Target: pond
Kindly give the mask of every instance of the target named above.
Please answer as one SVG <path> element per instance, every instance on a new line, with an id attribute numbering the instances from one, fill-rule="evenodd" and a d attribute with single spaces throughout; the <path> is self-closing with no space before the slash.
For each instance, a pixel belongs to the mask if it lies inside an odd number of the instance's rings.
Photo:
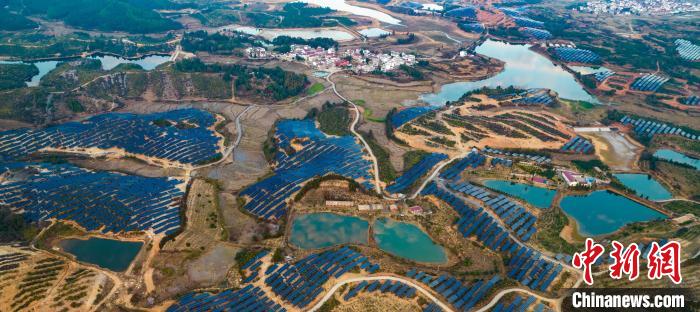
<path id="1" fill-rule="evenodd" d="M 351 5 L 346 3 L 345 0 L 300 0 L 300 2 L 311 4 L 323 7 L 327 7 L 334 10 L 338 11 L 347 12 L 355 15 L 369 17 L 388 24 L 395 25 L 401 25 L 401 20 L 395 18 L 388 14 L 369 8 Z"/>
<path id="2" fill-rule="evenodd" d="M 549 208 L 556 194 L 556 190 L 553 190 L 522 183 L 518 183 L 502 180 L 486 180 L 483 184 L 487 187 L 517 198 L 521 199 L 538 208 Z"/>
<path id="3" fill-rule="evenodd" d="M 657 181 L 647 174 L 619 173 L 621 174 L 613 174 L 623 185 L 635 191 L 638 196 L 654 201 L 670 199 L 674 196 L 662 185 Z"/>
<path id="4" fill-rule="evenodd" d="M 366 28 L 368 29 L 363 29 L 359 31 L 359 33 L 366 37 L 371 38 L 375 38 L 391 34 L 392 33 L 388 31 L 380 28 Z"/>
<path id="5" fill-rule="evenodd" d="M 106 269 L 117 272 L 121 272 L 127 269 L 140 250 L 143 244 L 142 242 L 133 242 L 99 238 L 92 237 L 85 240 L 81 239 L 66 239 L 59 242 L 61 249 L 75 256 L 78 261 L 93 264 Z"/>
<path id="6" fill-rule="evenodd" d="M 323 78 L 327 77 L 329 74 L 329 72 L 325 71 L 314 71 L 313 74 L 314 77 Z"/>
<path id="7" fill-rule="evenodd" d="M 675 151 L 666 149 L 659 149 L 652 155 L 657 158 L 674 162 L 685 164 L 695 168 L 695 169 L 700 170 L 700 160 L 696 159 Z"/>
<path id="8" fill-rule="evenodd" d="M 570 69 L 582 75 L 587 75 L 602 72 L 611 71 L 607 68 L 602 66 L 598 67 L 578 66 L 568 66 Z"/>
<path id="9" fill-rule="evenodd" d="M 166 55 L 152 55 L 137 59 L 128 59 L 107 55 L 95 55 L 88 58 L 100 60 L 102 64 L 102 69 L 106 70 L 110 70 L 121 64 L 129 63 L 130 64 L 138 64 L 145 70 L 153 70 L 159 65 L 164 63 L 170 60 L 170 56 Z M 70 61 L 70 59 L 63 60 L 40 61 L 34 62 L 23 62 L 19 61 L 15 62 L 10 62 L 0 61 L 3 64 L 17 64 L 21 63 L 28 64 L 33 64 L 38 68 L 39 73 L 31 78 L 31 80 L 25 83 L 29 87 L 34 87 L 39 85 L 41 78 L 57 67 L 59 63 L 66 61 Z"/>
<path id="10" fill-rule="evenodd" d="M 565 99 L 585 101 L 593 103 L 599 103 L 597 99 L 591 95 L 579 84 L 571 73 L 554 64 L 547 58 L 529 49 L 530 45 L 513 44 L 491 40 L 487 40 L 475 49 L 476 53 L 501 60 L 505 63 L 504 70 L 492 77 L 484 80 L 469 82 L 457 82 L 443 85 L 438 93 L 422 94 L 421 100 L 432 105 L 443 105 L 448 101 L 454 101 L 460 98 L 464 93 L 484 87 L 494 88 L 499 86 L 504 87 L 512 86 L 526 89 L 533 88 L 546 88 L 554 90 L 560 97 Z"/>
<path id="11" fill-rule="evenodd" d="M 330 38 L 337 41 L 346 41 L 356 39 L 353 35 L 346 31 L 329 29 L 274 29 L 258 28 L 247 26 L 225 26 L 224 29 L 231 29 L 243 33 L 262 37 L 267 40 L 272 40 L 280 36 L 298 37 L 306 40 L 316 38 Z"/>
<path id="12" fill-rule="evenodd" d="M 344 244 L 367 244 L 369 223 L 367 221 L 357 217 L 346 216 L 330 213 L 311 213 L 297 216 L 293 221 L 290 238 L 290 242 L 297 247 L 304 249 L 314 249 L 327 247 Z"/>
<path id="13" fill-rule="evenodd" d="M 408 223 L 394 221 L 386 218 L 379 218 L 374 225 L 374 237 L 377 244 L 380 248 L 396 256 L 419 262 L 432 263 L 445 263 L 447 260 L 447 255 L 442 247 L 434 243 L 430 236 L 415 225 Z"/>
<path id="14" fill-rule="evenodd" d="M 594 236 L 612 233 L 616 231 L 627 224 L 666 218 L 663 214 L 623 196 L 609 191 L 595 191 L 583 196 L 567 196 L 563 198 L 560 205 L 564 212 L 578 223 L 578 232 L 584 236 Z"/>

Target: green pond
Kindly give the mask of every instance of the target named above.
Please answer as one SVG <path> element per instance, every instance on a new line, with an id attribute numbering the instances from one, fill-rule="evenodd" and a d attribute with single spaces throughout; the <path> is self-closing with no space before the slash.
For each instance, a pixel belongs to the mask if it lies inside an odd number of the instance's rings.
<path id="1" fill-rule="evenodd" d="M 447 260 L 447 255 L 442 247 L 434 243 L 430 237 L 423 231 L 415 225 L 408 223 L 394 221 L 386 218 L 379 218 L 374 225 L 374 238 L 379 248 L 388 252 L 396 256 L 420 262 L 431 263 L 445 263 Z"/>
<path id="2" fill-rule="evenodd" d="M 331 213 L 313 213 L 298 216 L 294 219 L 291 231 L 290 242 L 296 246 L 305 249 L 314 249 L 327 247 L 344 244 L 368 244 L 368 231 L 369 223 L 360 218 L 349 216 L 344 216 Z"/>
<path id="3" fill-rule="evenodd" d="M 488 188 L 499 191 L 508 195 L 521 199 L 538 208 L 549 208 L 556 194 L 556 190 L 551 190 L 546 188 L 538 187 L 522 183 L 518 183 L 502 180 L 487 180 L 483 183 Z"/>
<path id="4" fill-rule="evenodd" d="M 612 233 L 629 223 L 648 221 L 659 219 L 666 219 L 665 215 L 625 197 L 609 191 L 595 191 L 583 196 L 567 196 L 562 199 L 560 205 L 564 212 L 571 217 L 577 222 L 579 233 L 584 236 L 594 236 Z"/>
<path id="5" fill-rule="evenodd" d="M 142 242 L 132 242 L 92 237 L 86 240 L 80 239 L 66 239 L 59 242 L 59 246 L 66 252 L 75 256 L 78 261 L 89 263 L 112 271 L 119 272 L 126 270 L 140 250 L 143 244 Z"/>
<path id="6" fill-rule="evenodd" d="M 613 175 L 625 186 L 635 191 L 638 196 L 654 201 L 664 200 L 672 198 L 672 194 L 657 181 L 647 174 L 642 174 L 622 173 Z"/>

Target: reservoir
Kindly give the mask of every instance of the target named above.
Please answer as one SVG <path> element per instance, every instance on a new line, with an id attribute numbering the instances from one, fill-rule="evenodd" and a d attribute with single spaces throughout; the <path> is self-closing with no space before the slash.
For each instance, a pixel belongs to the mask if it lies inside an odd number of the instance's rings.
<path id="1" fill-rule="evenodd" d="M 647 174 L 628 174 L 613 174 L 625 186 L 635 191 L 638 196 L 654 201 L 664 200 L 672 198 L 672 194 L 657 181 Z"/>
<path id="2" fill-rule="evenodd" d="M 344 244 L 368 244 L 368 233 L 369 223 L 365 220 L 356 217 L 346 216 L 330 213 L 314 213 L 297 216 L 293 222 L 290 238 L 290 242 L 297 247 L 304 249 L 314 249 L 327 247 Z"/>
<path id="3" fill-rule="evenodd" d="M 685 164 L 693 167 L 698 170 L 700 170 L 700 160 L 696 159 L 675 151 L 666 149 L 659 149 L 652 155 L 657 158 L 674 162 Z"/>
<path id="4" fill-rule="evenodd" d="M 464 93 L 485 87 L 494 88 L 500 86 L 504 88 L 511 86 L 527 89 L 532 88 L 546 88 L 554 90 L 563 99 L 586 101 L 593 103 L 599 103 L 596 98 L 589 94 L 575 79 L 573 75 L 562 68 L 554 64 L 547 58 L 529 49 L 530 45 L 513 44 L 491 40 L 487 40 L 475 49 L 476 53 L 501 60 L 505 63 L 503 71 L 488 79 L 471 82 L 457 82 L 443 85 L 438 93 L 422 94 L 421 100 L 432 105 L 443 105 L 448 101 L 454 101 L 460 98 Z"/>
<path id="5" fill-rule="evenodd" d="M 91 237 L 86 240 L 78 239 L 66 239 L 59 242 L 59 246 L 66 252 L 75 256 L 78 261 L 93 264 L 106 269 L 117 272 L 121 272 L 127 269 L 141 248 L 143 244 L 142 242 L 131 242 Z"/>
<path id="6" fill-rule="evenodd" d="M 625 197 L 609 191 L 595 191 L 583 196 L 567 196 L 563 198 L 560 205 L 564 212 L 577 222 L 579 233 L 584 236 L 594 236 L 612 233 L 616 231 L 627 224 L 666 218 L 664 215 L 650 208 L 640 204 Z"/>
<path id="7" fill-rule="evenodd" d="M 391 34 L 391 32 L 385 30 L 380 28 L 366 28 L 368 29 L 363 29 L 359 31 L 359 33 L 366 37 L 371 38 L 375 38 Z"/>
<path id="8" fill-rule="evenodd" d="M 346 3 L 345 0 L 301 0 L 300 2 L 311 4 L 322 7 L 326 7 L 338 11 L 347 12 L 355 15 L 369 17 L 377 20 L 381 22 L 393 25 L 400 25 L 401 21 L 395 18 L 388 14 L 369 8 L 351 5 Z"/>
<path id="9" fill-rule="evenodd" d="M 434 243 L 432 239 L 423 231 L 418 227 L 412 224 L 408 223 L 394 221 L 386 218 L 380 218 L 375 222 L 373 235 L 378 246 L 391 254 L 399 257 L 419 262 L 432 263 L 445 263 L 447 259 L 446 253 L 442 247 Z"/>
<path id="10" fill-rule="evenodd" d="M 556 194 L 556 190 L 551 190 L 546 188 L 538 187 L 522 183 L 518 183 L 502 180 L 486 180 L 483 184 L 487 187 L 517 198 L 521 199 L 538 208 L 549 208 Z"/>
<path id="11" fill-rule="evenodd" d="M 226 26 L 221 29 L 232 29 L 238 32 L 250 35 L 259 36 L 268 40 L 272 40 L 280 36 L 298 37 L 307 40 L 317 38 L 330 38 L 337 41 L 344 41 L 353 40 L 355 37 L 351 34 L 345 31 L 329 29 L 274 29 L 258 28 L 247 26 L 237 26 Z"/>

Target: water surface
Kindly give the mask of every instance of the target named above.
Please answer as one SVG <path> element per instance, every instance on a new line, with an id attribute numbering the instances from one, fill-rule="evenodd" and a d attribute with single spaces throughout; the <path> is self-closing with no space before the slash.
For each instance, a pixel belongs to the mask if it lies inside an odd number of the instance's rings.
<path id="1" fill-rule="evenodd" d="M 277 37 L 282 36 L 287 36 L 297 38 L 301 38 L 307 40 L 317 38 L 330 38 L 337 41 L 342 41 L 353 40 L 355 37 L 351 34 L 345 31 L 329 29 L 276 29 L 258 28 L 247 26 L 227 26 L 226 29 L 231 28 L 236 31 L 243 33 L 262 37 L 268 40 L 273 40 Z"/>
<path id="2" fill-rule="evenodd" d="M 347 12 L 355 15 L 369 17 L 385 23 L 393 25 L 397 25 L 402 24 L 400 20 L 395 18 L 388 14 L 369 8 L 351 5 L 346 3 L 345 0 L 300 0 L 300 2 L 311 4 L 323 7 L 327 7 L 334 10 L 338 11 Z"/>
<path id="3" fill-rule="evenodd" d="M 408 223 L 394 221 L 386 218 L 380 218 L 374 223 L 373 232 L 378 247 L 396 256 L 419 262 L 432 263 L 445 263 L 447 259 L 446 253 L 442 247 L 434 243 L 432 239 L 423 231 L 418 227 L 412 224 Z"/>
<path id="4" fill-rule="evenodd" d="M 66 239 L 59 242 L 59 246 L 66 252 L 75 256 L 78 261 L 89 263 L 112 271 L 119 272 L 126 270 L 141 248 L 143 244 L 142 242 L 132 242 L 92 237 L 86 240 L 78 239 Z"/>
<path id="5" fill-rule="evenodd" d="M 556 194 L 556 190 L 544 188 L 522 183 L 518 183 L 502 180 L 486 180 L 483 184 L 487 187 L 517 198 L 521 199 L 538 208 L 549 208 Z"/>
<path id="6" fill-rule="evenodd" d="M 381 37 L 382 36 L 391 34 L 392 33 L 388 31 L 380 28 L 366 28 L 368 29 L 363 29 L 359 31 L 359 33 L 366 37 L 371 38 Z"/>
<path id="7" fill-rule="evenodd" d="M 638 196 L 654 201 L 664 200 L 672 198 L 672 194 L 662 185 L 657 181 L 647 174 L 619 173 L 621 174 L 613 174 L 623 185 L 635 191 Z"/>
<path id="8" fill-rule="evenodd" d="M 344 244 L 367 244 L 369 223 L 361 218 L 330 213 L 312 213 L 297 216 L 293 222 L 290 238 L 290 242 L 294 245 L 303 249 L 314 249 L 327 247 Z"/>
<path id="9" fill-rule="evenodd" d="M 686 155 L 672 150 L 665 149 L 661 149 L 654 152 L 653 156 L 660 159 L 667 160 L 688 165 L 694 167 L 695 169 L 700 170 L 700 159 L 692 158 Z"/>
<path id="10" fill-rule="evenodd" d="M 501 60 L 505 63 L 504 70 L 493 77 L 483 80 L 471 82 L 459 82 L 443 85 L 438 93 L 424 94 L 420 99 L 432 105 L 443 105 L 448 101 L 454 101 L 460 98 L 464 93 L 484 87 L 494 88 L 499 86 L 504 87 L 513 86 L 526 89 L 533 88 L 546 88 L 551 89 L 558 93 L 560 97 L 565 99 L 587 101 L 593 103 L 599 103 L 596 98 L 589 94 L 575 79 L 573 75 L 562 68 L 554 64 L 545 57 L 529 49 L 530 45 L 513 44 L 491 40 L 487 40 L 475 49 L 476 53 Z"/>
<path id="11" fill-rule="evenodd" d="M 584 236 L 592 236 L 608 234 L 616 231 L 625 225 L 630 223 L 654 220 L 659 219 L 666 219 L 665 215 L 625 197 L 609 191 L 595 191 L 583 196 L 567 196 L 563 198 L 560 205 L 564 212 L 571 217 L 577 222 L 579 233 Z"/>

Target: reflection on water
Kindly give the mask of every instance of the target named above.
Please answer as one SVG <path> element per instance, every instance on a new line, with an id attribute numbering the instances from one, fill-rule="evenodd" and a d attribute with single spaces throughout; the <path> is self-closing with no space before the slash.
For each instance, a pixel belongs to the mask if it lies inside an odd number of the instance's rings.
<path id="1" fill-rule="evenodd" d="M 700 170 L 700 160 L 698 159 L 692 158 L 685 155 L 672 150 L 664 149 L 660 149 L 655 152 L 653 156 L 660 159 L 667 160 L 688 165 L 693 167 L 698 170 Z"/>
<path id="2" fill-rule="evenodd" d="M 290 238 L 290 242 L 294 245 L 304 249 L 312 249 L 323 248 L 343 244 L 368 244 L 368 229 L 369 225 L 367 221 L 356 217 L 344 216 L 331 213 L 311 213 L 313 214 L 300 215 L 294 219 Z"/>
<path id="3" fill-rule="evenodd" d="M 323 7 L 327 7 L 337 11 L 347 12 L 355 15 L 362 16 L 370 17 L 385 23 L 395 25 L 400 25 L 401 21 L 395 18 L 390 15 L 373 9 L 351 5 L 346 3 L 345 0 L 300 0 L 300 2 L 311 4 Z"/>
<path id="4" fill-rule="evenodd" d="M 515 183 L 503 180 L 486 180 L 483 184 L 487 187 L 507 194 L 507 195 L 519 198 L 538 208 L 549 208 L 556 194 L 556 190 L 549 189 L 521 183 Z"/>
<path id="5" fill-rule="evenodd" d="M 366 28 L 368 29 L 363 29 L 359 31 L 359 33 L 366 37 L 370 38 L 374 38 L 382 36 L 391 34 L 391 32 L 385 30 L 380 28 Z"/>
<path id="6" fill-rule="evenodd" d="M 126 270 L 140 250 L 143 244 L 142 242 L 133 242 L 91 237 L 87 240 L 75 239 L 66 239 L 59 242 L 59 246 L 65 251 L 75 256 L 78 261 L 89 263 L 114 271 L 119 272 Z"/>
<path id="7" fill-rule="evenodd" d="M 379 248 L 399 257 L 421 262 L 434 263 L 445 263 L 447 259 L 446 253 L 442 247 L 434 243 L 430 237 L 423 231 L 415 225 L 408 223 L 394 221 L 386 218 L 380 218 L 374 224 L 374 237 Z"/>
<path id="8" fill-rule="evenodd" d="M 490 40 L 486 41 L 474 50 L 478 53 L 505 62 L 504 70 L 495 76 L 484 80 L 472 82 L 458 82 L 444 85 L 438 93 L 421 95 L 421 99 L 432 105 L 443 105 L 448 101 L 458 100 L 464 93 L 484 87 L 494 88 L 498 86 L 504 87 L 513 86 L 523 88 L 546 88 L 551 89 L 558 93 L 561 98 L 586 101 L 594 103 L 599 103 L 593 96 L 587 93 L 584 89 L 575 79 L 573 75 L 560 67 L 556 66 L 549 60 L 543 56 L 529 49 L 530 45 L 520 45 Z"/>
<path id="9" fill-rule="evenodd" d="M 613 174 L 623 185 L 635 191 L 638 196 L 654 201 L 663 200 L 672 198 L 672 194 L 657 181 L 647 174 L 633 174 L 619 173 L 621 174 Z"/>

